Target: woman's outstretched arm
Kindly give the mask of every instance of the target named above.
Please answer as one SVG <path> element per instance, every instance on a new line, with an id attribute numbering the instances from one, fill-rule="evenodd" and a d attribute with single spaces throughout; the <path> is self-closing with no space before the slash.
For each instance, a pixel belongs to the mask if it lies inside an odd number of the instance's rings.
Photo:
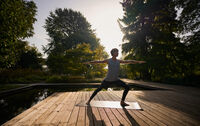
<path id="1" fill-rule="evenodd" d="M 120 63 L 129 64 L 135 64 L 140 63 L 138 64 L 145 63 L 146 63 L 146 61 L 142 61 L 132 60 L 120 60 L 119 59 Z"/>

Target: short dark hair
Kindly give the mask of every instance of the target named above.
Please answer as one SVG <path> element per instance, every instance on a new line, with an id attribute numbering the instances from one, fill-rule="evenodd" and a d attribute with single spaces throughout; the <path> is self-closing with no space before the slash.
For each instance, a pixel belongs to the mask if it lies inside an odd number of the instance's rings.
<path id="1" fill-rule="evenodd" d="M 119 50 L 117 48 L 113 48 L 110 53 L 111 53 L 112 57 L 113 55 L 113 53 Z"/>

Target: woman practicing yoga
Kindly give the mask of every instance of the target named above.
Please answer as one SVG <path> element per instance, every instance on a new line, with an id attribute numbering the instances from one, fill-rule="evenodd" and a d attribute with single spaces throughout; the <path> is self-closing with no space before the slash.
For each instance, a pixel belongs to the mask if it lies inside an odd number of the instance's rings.
<path id="1" fill-rule="evenodd" d="M 118 86 L 121 86 L 125 88 L 125 89 L 122 96 L 121 103 L 120 101 L 121 106 L 126 106 L 130 105 L 124 102 L 127 94 L 129 90 L 129 86 L 124 83 L 126 82 L 121 81 L 118 76 L 119 76 L 120 63 L 128 64 L 145 63 L 145 61 L 128 60 L 119 60 L 116 58 L 118 55 L 118 49 L 116 48 L 112 49 L 111 52 L 112 58 L 101 61 L 94 61 L 84 62 L 84 64 L 90 64 L 107 63 L 108 65 L 108 71 L 107 75 L 104 80 L 103 80 L 101 84 L 93 93 L 90 98 L 86 103 L 86 104 L 90 104 L 90 102 L 97 93 L 103 88 L 105 88 L 105 89 L 109 87 L 114 84 Z"/>

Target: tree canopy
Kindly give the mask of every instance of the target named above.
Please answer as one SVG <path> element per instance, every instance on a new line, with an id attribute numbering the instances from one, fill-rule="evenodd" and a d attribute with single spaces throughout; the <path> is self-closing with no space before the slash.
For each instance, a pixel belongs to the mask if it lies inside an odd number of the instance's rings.
<path id="1" fill-rule="evenodd" d="M 82 44 L 78 44 L 75 48 L 66 50 L 64 55 L 54 55 L 50 54 L 48 57 L 47 62 L 47 64 L 50 69 L 52 73 L 63 74 L 67 75 L 68 76 L 83 76 L 87 78 L 96 77 L 103 77 L 105 74 L 105 64 L 101 64 L 90 66 L 92 65 L 84 65 L 83 62 L 94 60 L 99 60 L 104 59 L 108 57 L 107 53 L 105 53 L 104 48 L 105 47 L 100 46 L 94 50 L 91 50 L 89 44 L 84 43 Z"/>
<path id="2" fill-rule="evenodd" d="M 87 67 L 81 63 L 84 61 L 92 60 L 104 57 L 108 54 L 104 51 L 103 45 L 102 47 L 99 42 L 101 40 L 96 37 L 94 30 L 91 29 L 91 26 L 83 15 L 79 12 L 75 11 L 71 9 L 60 9 L 60 8 L 55 10 L 55 12 L 50 12 L 49 16 L 46 20 L 45 28 L 50 38 L 49 43 L 45 48 L 44 46 L 44 51 L 47 52 L 48 56 L 47 61 L 48 68 L 49 68 L 51 72 L 59 74 L 73 75 L 74 76 L 76 75 L 83 76 L 87 77 L 98 76 L 105 74 L 104 66 L 100 65 L 99 67 L 93 66 Z M 93 72 L 92 74 L 92 69 L 97 71 L 97 70 L 101 73 Z"/>
<path id="3" fill-rule="evenodd" d="M 33 46 L 29 46 L 27 41 L 19 41 L 16 48 L 19 50 L 17 54 L 15 54 L 19 57 L 17 61 L 16 60 L 16 64 L 11 68 L 17 68 L 28 69 L 26 68 L 33 69 L 42 69 L 42 65 L 44 65 L 44 59 L 42 58 L 42 54 L 38 52 L 37 48 Z"/>
<path id="4" fill-rule="evenodd" d="M 19 41 L 17 41 L 32 36 L 33 34 L 33 24 L 36 20 L 35 16 L 37 7 L 33 1 L 17 0 L 1 0 L 0 3 L 0 55 L 0 68 L 9 68 L 13 66 L 19 58 L 15 55 L 17 53 L 18 49 L 16 48 Z"/>
<path id="5" fill-rule="evenodd" d="M 56 9 L 54 13 L 52 12 L 50 12 L 50 14 L 48 18 L 46 20 L 45 26 L 44 26 L 50 38 L 49 43 L 46 47 L 44 47 L 45 52 L 50 53 L 62 53 L 67 49 L 71 49 L 75 48 L 77 44 L 84 43 L 88 43 L 90 44 L 92 49 L 96 48 L 99 44 L 99 40 L 96 36 L 94 32 L 95 31 L 91 29 L 91 25 L 87 22 L 86 18 L 79 12 L 75 11 L 71 9 L 64 9 L 58 8 L 60 9 Z"/>
<path id="6" fill-rule="evenodd" d="M 168 0 L 124 0 L 122 3 L 124 14 L 123 18 L 119 20 L 120 27 L 124 34 L 122 48 L 123 52 L 126 54 L 125 59 L 131 59 L 146 60 L 148 64 L 137 66 L 136 64 L 135 66 L 131 65 L 129 67 L 132 77 L 143 79 L 162 81 L 162 80 L 173 79 L 187 78 L 188 72 L 191 76 L 195 71 L 199 71 L 193 69 L 189 70 L 195 63 L 190 61 L 186 58 L 189 52 L 193 53 L 200 49 L 192 47 L 188 48 L 186 44 L 180 41 L 182 38 L 178 37 L 177 34 L 184 33 L 185 30 L 195 32 L 196 40 L 197 40 L 198 33 L 196 35 L 195 29 L 198 31 L 200 29 L 197 26 L 199 18 L 197 16 L 199 12 L 198 10 L 199 2 L 191 0 L 187 1 L 174 0 L 176 1 Z M 184 8 L 178 21 L 177 16 L 177 12 L 181 7 Z M 193 24 L 191 25 L 191 20 L 195 20 Z M 191 41 L 190 37 L 188 37 L 188 41 L 192 42 Z M 194 18 L 187 19 L 191 16 Z M 189 4 L 185 5 L 188 1 Z M 199 61 L 195 60 L 197 64 L 197 62 Z M 194 30 L 193 27 L 196 27 Z M 187 67 L 187 70 L 184 68 Z M 190 24 L 191 26 L 187 26 Z M 186 9 L 191 8 L 188 10 Z"/>

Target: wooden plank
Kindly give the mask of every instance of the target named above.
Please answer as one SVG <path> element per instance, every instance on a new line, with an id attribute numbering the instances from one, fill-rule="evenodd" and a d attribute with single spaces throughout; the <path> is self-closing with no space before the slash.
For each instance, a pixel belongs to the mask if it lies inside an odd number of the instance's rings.
<path id="1" fill-rule="evenodd" d="M 59 98 L 52 102 L 50 102 L 43 108 L 40 110 L 41 112 L 36 113 L 37 114 L 39 114 L 38 118 L 34 121 L 34 124 L 48 124 L 48 120 L 52 119 L 53 117 L 50 115 L 54 114 L 54 111 L 62 99 L 63 100 L 65 98 L 65 94 L 63 92 L 62 94 Z M 42 110 L 42 109 L 46 109 L 46 111 L 44 112 L 42 112 L 44 110 Z"/>
<path id="2" fill-rule="evenodd" d="M 94 126 L 93 117 L 92 110 L 90 106 L 86 107 L 86 121 L 85 119 L 86 123 L 86 126 Z M 86 102 L 88 100 L 91 94 L 92 93 L 88 92 L 86 94 Z"/>
<path id="3" fill-rule="evenodd" d="M 170 100 L 175 101 L 181 104 L 191 105 L 196 108 L 200 109 L 200 106 L 198 105 L 200 102 L 200 101 L 199 97 L 195 97 L 191 95 L 187 94 L 178 93 L 174 91 L 166 91 L 168 93 L 165 93 L 165 91 L 155 91 L 157 92 L 152 93 L 156 95 L 157 94 L 158 94 L 162 93 L 162 97 L 165 97 Z"/>
<path id="4" fill-rule="evenodd" d="M 145 111 L 132 110 L 128 110 L 124 109 L 124 112 L 122 111 L 120 112 L 124 113 L 125 111 L 125 114 L 123 115 L 127 114 L 125 115 L 131 115 L 129 114 L 132 113 L 133 113 L 139 117 L 139 118 L 143 120 L 142 123 L 144 122 L 148 124 L 149 125 L 157 125 L 162 126 L 167 125 L 156 119 L 156 118 Z M 116 97 L 117 100 L 117 96 L 119 100 L 121 99 L 120 96 L 122 95 L 123 91 L 121 91 L 120 95 L 116 94 L 119 92 L 114 92 L 110 93 L 114 96 L 112 97 Z M 130 100 L 132 99 L 126 97 L 126 100 L 130 101 L 134 101 L 132 100 Z M 141 125 L 145 125 L 147 124 L 143 124 Z M 135 122 L 136 121 L 132 122 L 135 123 Z M 127 112 L 131 112 L 130 113 L 129 113 Z"/>
<path id="5" fill-rule="evenodd" d="M 68 99 L 66 103 L 63 107 L 62 109 L 62 113 L 60 113 L 64 116 L 60 116 L 59 123 L 58 125 L 67 125 L 69 121 L 69 118 L 70 120 L 72 113 L 73 115 L 73 110 L 77 100 L 79 96 L 80 92 L 74 92 L 73 96 L 75 96 L 71 99 Z"/>
<path id="6" fill-rule="evenodd" d="M 134 99 L 134 100 L 139 102 L 143 108 L 145 112 L 146 111 L 150 112 L 149 113 L 148 115 L 155 115 L 153 116 L 157 118 L 160 117 L 158 118 L 163 120 L 159 120 L 162 122 L 167 125 L 178 125 L 176 126 L 180 125 L 184 125 L 186 124 L 180 123 L 180 120 L 176 120 L 172 117 L 174 116 L 168 116 L 166 113 L 167 111 L 163 109 L 161 111 L 156 105 L 155 107 L 154 103 L 147 103 L 147 101 L 143 101 L 139 99 L 135 99 L 134 98 L 133 96 L 136 96 L 132 94 L 132 93 L 131 91 L 127 98 L 132 98 L 132 100 Z M 122 94 L 122 92 L 120 92 L 118 93 Z"/>
<path id="7" fill-rule="evenodd" d="M 127 109 L 117 109 L 120 113 L 130 124 L 135 126 L 139 126 L 139 124 L 137 122 L 131 115 Z M 110 92 L 107 92 L 110 94 L 108 96 L 112 98 L 113 101 L 121 101 L 121 98 L 117 97 Z M 146 125 L 144 122 L 142 125 Z"/>
<path id="8" fill-rule="evenodd" d="M 117 109 L 122 115 L 129 123 L 129 124 L 147 126 L 148 125 L 146 121 L 142 118 L 140 118 L 142 117 L 134 112 L 136 111 L 132 111 L 124 109 Z M 118 100 L 116 101 L 121 101 L 121 97 L 120 99 L 121 95 L 120 97 L 116 97 L 115 93 L 113 96 L 113 93 L 115 92 L 111 91 L 110 91 L 108 95 L 108 96 L 112 98 L 112 100 L 116 100 L 114 101 Z M 134 119 L 130 121 L 129 118 L 130 118 Z"/>
<path id="9" fill-rule="evenodd" d="M 103 122 L 100 114 L 98 108 L 94 107 L 90 108 L 92 109 L 92 112 L 94 124 L 96 126 L 100 126 L 104 125 L 104 122 Z M 98 100 L 97 97 L 94 97 L 94 100 Z M 91 95 L 93 93 L 92 91 Z"/>
<path id="10" fill-rule="evenodd" d="M 191 118 L 188 114 L 184 113 L 179 110 L 175 109 L 178 105 L 181 105 L 183 99 L 182 96 L 189 100 L 190 97 L 188 97 L 183 94 L 177 94 L 173 92 L 167 91 L 130 91 L 127 96 L 127 101 L 137 101 L 145 111 L 130 110 L 122 109 L 96 108 L 86 107 L 73 106 L 82 101 L 88 100 L 89 96 L 94 92 L 75 92 L 57 93 L 50 96 L 19 115 L 4 124 L 5 125 L 67 125 L 79 125 L 77 126 L 86 125 L 143 125 L 160 125 L 158 126 L 171 125 L 181 126 L 188 125 L 199 125 L 200 123 L 197 119 L 200 117 L 196 117 L 195 119 Z M 103 91 L 98 93 L 94 100 L 121 100 L 121 98 L 123 91 L 114 91 L 110 92 L 106 91 Z M 195 107 L 194 103 L 199 102 L 195 97 L 196 101 L 190 104 Z M 191 103 L 187 103 L 182 106 L 184 108 Z M 194 109 L 191 108 L 186 110 L 189 111 Z M 167 106 L 166 104 L 171 104 L 171 106 Z M 178 99 L 176 103 L 176 98 Z"/>
<path id="11" fill-rule="evenodd" d="M 152 96 L 151 98 L 149 95 L 148 100 L 144 95 L 142 101 L 146 100 L 145 101 L 145 103 L 149 104 L 146 106 L 151 106 L 155 108 L 160 112 L 167 116 L 170 116 L 168 117 L 173 119 L 171 120 L 175 120 L 184 125 L 186 124 L 191 125 L 198 125 L 200 122 L 196 120 L 195 120 L 192 118 L 187 114 L 174 109 L 169 108 L 163 105 L 157 103 L 151 104 L 149 103 L 151 102 L 147 102 L 151 99 L 153 102 L 154 97 Z M 142 93 L 141 95 L 141 92 L 138 92 L 134 94 L 135 96 L 140 97 L 141 97 Z M 159 100 L 166 100 L 163 98 L 161 99 Z M 169 101 L 171 104 L 175 104 L 173 103 Z M 161 96 L 162 96 L 162 94 L 158 95 Z"/>
<path id="12" fill-rule="evenodd" d="M 61 120 L 65 117 L 68 118 L 66 116 L 66 112 L 65 114 L 66 110 L 64 109 L 67 104 L 67 103 L 69 100 L 70 99 L 74 99 L 76 95 L 75 96 L 75 92 L 70 92 L 69 95 L 64 98 L 65 99 L 61 101 L 60 106 L 55 109 L 56 112 L 57 110 L 57 113 L 54 118 L 50 121 L 51 124 L 58 125 Z M 70 113 L 67 113 L 68 117 Z"/>
<path id="13" fill-rule="evenodd" d="M 45 119 L 40 121 L 41 123 L 39 124 L 51 124 L 51 120 L 53 120 L 59 111 L 62 106 L 61 102 L 64 100 L 65 96 L 60 99 L 58 100 L 60 101 L 56 101 L 54 109 L 53 107 L 47 111 L 52 111 L 48 116 L 47 115 Z"/>
<path id="14" fill-rule="evenodd" d="M 200 117 L 200 108 L 199 103 L 200 105 L 200 99 L 193 98 L 186 95 L 170 91 L 161 91 L 147 92 L 146 90 L 145 95 L 146 93 L 145 98 L 151 98 L 153 101 L 164 104 L 164 105 L 176 110 L 176 111 L 179 110 L 181 112 L 192 114 L 194 116 L 191 118 L 199 117 Z M 199 121 L 200 118 L 198 118 Z M 141 92 L 140 94 L 142 95 Z M 164 97 L 165 99 L 162 98 Z"/>
<path id="15" fill-rule="evenodd" d="M 57 93 L 57 95 L 55 95 L 50 99 L 52 100 L 48 100 L 48 102 L 43 105 L 39 106 L 39 108 L 35 108 L 33 112 L 32 110 L 30 114 L 29 112 L 29 114 L 25 116 L 14 124 L 16 126 L 21 125 L 26 122 L 27 122 L 33 118 L 34 118 L 35 114 L 37 114 L 39 112 L 47 112 L 48 109 L 52 107 L 55 102 L 60 98 L 60 96 L 64 95 L 60 93 Z"/>
<path id="16" fill-rule="evenodd" d="M 156 109 L 151 108 L 149 104 L 149 106 L 144 103 L 137 100 L 135 100 L 133 96 L 131 98 L 131 94 L 130 93 L 127 97 L 128 100 L 130 98 L 135 101 L 138 101 L 144 110 L 145 111 L 147 112 L 147 115 L 150 115 L 156 118 L 156 119 L 160 119 L 161 122 L 167 125 L 176 125 L 174 124 L 179 125 L 181 124 L 179 123 L 178 122 L 168 118 L 167 116 L 162 114 L 163 113 L 158 112 L 158 109 L 154 108 Z M 118 92 L 121 93 L 122 95 L 122 92 Z"/>
<path id="17" fill-rule="evenodd" d="M 84 107 L 79 107 L 79 112 L 77 122 L 77 124 L 75 125 L 80 126 L 84 126 L 85 124 L 86 108 Z M 87 100 L 85 98 L 86 92 L 82 92 L 82 95 L 81 102 L 85 102 Z"/>
<path id="18" fill-rule="evenodd" d="M 102 119 L 102 120 L 106 126 L 112 126 L 112 125 L 108 117 L 108 116 L 105 111 L 104 108 L 98 108 L 100 115 Z M 100 98 L 100 94 L 99 92 L 97 96 L 96 96 L 98 100 L 103 100 Z"/>
<path id="19" fill-rule="evenodd" d="M 128 120 L 125 119 L 127 118 L 122 115 L 121 114 L 118 109 L 112 108 L 111 109 L 111 110 L 116 117 L 119 121 L 121 125 L 131 125 L 130 121 Z M 110 97 L 111 101 L 112 100 L 114 99 L 108 95 L 110 94 L 106 92 L 108 91 L 104 92 L 103 92 L 105 96 L 106 97 Z"/>
<path id="20" fill-rule="evenodd" d="M 61 115 L 60 114 L 61 112 L 63 115 L 62 116 L 66 115 L 63 113 L 62 112 L 62 108 L 65 106 L 65 102 L 71 98 L 72 98 L 71 94 L 72 95 L 70 92 L 71 95 L 65 96 L 64 95 L 63 99 L 61 99 L 58 101 L 57 101 L 56 105 L 58 106 L 54 109 L 53 109 L 52 113 L 40 124 L 44 124 L 42 123 L 47 124 L 58 125 L 59 121 L 59 119 L 58 119 Z"/>
<path id="21" fill-rule="evenodd" d="M 113 126 L 117 126 L 121 124 L 120 123 L 116 117 L 112 112 L 110 108 L 103 108 L 109 120 Z M 102 94 L 105 92 L 100 92 L 98 96 L 99 100 L 109 100 L 105 98 L 105 96 L 104 98 Z"/>
<path id="22" fill-rule="evenodd" d="M 67 124 L 68 126 L 72 126 L 76 125 L 77 120 L 78 118 L 79 110 L 79 106 L 74 106 L 73 111 L 72 109 L 72 113 Z M 81 102 L 81 98 L 83 93 L 81 92 L 79 92 L 79 94 L 75 104 L 77 104 Z"/>
<path id="23" fill-rule="evenodd" d="M 45 99 L 39 102 L 30 108 L 26 110 L 12 119 L 3 124 L 3 126 L 12 125 L 19 121 L 20 120 L 24 117 L 26 116 L 36 109 L 42 106 L 45 106 L 48 102 L 50 100 L 54 100 L 53 97 L 55 98 L 55 96 L 56 96 L 60 93 L 55 93 Z"/>
<path id="24" fill-rule="evenodd" d="M 63 96 L 59 96 L 61 97 L 56 101 L 55 100 L 55 104 L 53 104 L 57 106 L 53 111 L 46 119 L 43 123 L 47 123 L 48 125 L 49 121 L 48 123 L 47 120 L 51 120 L 57 115 L 53 115 L 57 113 L 58 113 L 62 105 L 62 102 L 64 99 L 65 98 L 68 96 L 68 98 L 70 93 L 68 92 L 64 93 L 63 92 Z M 46 109 L 42 109 L 36 113 L 32 118 L 29 118 L 31 119 L 23 123 L 23 125 L 34 125 L 34 122 L 38 119 L 43 115 L 45 111 L 44 110 Z M 47 111 L 49 110 L 48 108 Z"/>

